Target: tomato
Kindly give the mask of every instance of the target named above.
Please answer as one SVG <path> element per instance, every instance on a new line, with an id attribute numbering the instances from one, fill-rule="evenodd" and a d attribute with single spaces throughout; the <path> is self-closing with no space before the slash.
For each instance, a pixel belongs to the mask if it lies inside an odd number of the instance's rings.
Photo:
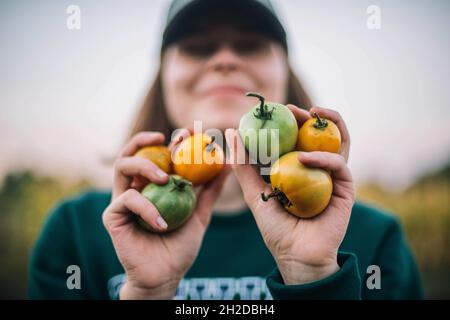
<path id="1" fill-rule="evenodd" d="M 170 174 L 173 172 L 171 156 L 171 152 L 167 147 L 163 146 L 149 146 L 139 149 L 134 155 L 140 157 L 147 159 L 151 161 L 161 169 L 168 174 Z"/>
<path id="2" fill-rule="evenodd" d="M 196 205 L 196 196 L 193 189 L 192 183 L 176 175 L 170 175 L 169 182 L 164 185 L 159 185 L 152 183 L 148 184 L 142 191 L 141 194 L 151 202 L 152 202 L 168 225 L 168 228 L 164 231 L 170 231 L 179 227 L 187 221 L 191 215 Z M 161 232 L 154 229 L 142 219 L 138 217 L 139 224 L 148 231 L 157 232 Z"/>
<path id="3" fill-rule="evenodd" d="M 332 180 L 327 171 L 317 168 L 310 168 L 305 166 L 298 161 L 298 152 L 294 151 L 283 156 L 275 162 L 271 169 L 270 178 L 271 185 L 273 190 L 271 194 L 267 195 L 262 194 L 262 199 L 266 202 L 269 198 L 276 197 L 287 210 L 294 215 L 301 218 L 310 218 L 315 216 L 322 212 L 327 206 L 331 198 L 332 190 Z"/>
<path id="4" fill-rule="evenodd" d="M 214 142 L 214 138 L 206 134 L 196 133 L 182 141 L 175 151 L 174 158 L 174 171 L 175 173 L 192 182 L 195 186 L 207 183 L 220 173 L 224 164 L 224 153 L 222 148 L 218 144 Z"/>
<path id="5" fill-rule="evenodd" d="M 270 160 L 274 160 L 286 153 L 294 150 L 296 144 L 298 131 L 297 121 L 292 113 L 286 105 L 270 102 L 265 102 L 264 96 L 254 93 L 247 93 L 247 96 L 258 97 L 261 103 L 255 106 L 246 114 L 241 118 L 239 126 L 239 132 L 246 149 L 251 157 L 261 163 L 267 164 Z M 276 141 L 272 141 L 272 136 L 277 137 Z M 262 157 L 267 157 L 267 161 L 263 160 Z M 267 132 L 262 130 L 267 128 Z M 278 138 L 276 135 L 278 132 Z"/>
<path id="6" fill-rule="evenodd" d="M 311 152 L 312 151 L 322 151 L 338 153 L 341 145 L 341 134 L 335 123 L 329 120 L 320 118 L 320 116 L 315 113 L 315 118 L 311 118 L 304 123 L 298 132 L 298 137 L 296 150 Z"/>

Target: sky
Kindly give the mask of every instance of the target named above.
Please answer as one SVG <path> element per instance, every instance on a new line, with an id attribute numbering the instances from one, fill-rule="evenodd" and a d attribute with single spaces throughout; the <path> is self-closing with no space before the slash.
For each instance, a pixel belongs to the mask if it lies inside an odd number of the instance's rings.
<path id="1" fill-rule="evenodd" d="M 32 169 L 43 175 L 59 175 L 71 179 L 88 178 L 100 187 L 109 187 L 112 177 L 111 167 L 103 165 L 101 159 L 115 155 L 124 141 L 131 122 L 156 72 L 162 29 L 169 1 L 119 0 L 74 1 L 28 0 L 0 0 L 0 179 L 11 170 Z M 287 30 L 290 48 L 290 61 L 309 91 L 316 105 L 338 110 L 346 121 L 352 141 L 349 165 L 357 183 L 374 181 L 390 188 L 403 188 L 425 173 L 435 170 L 450 161 L 450 95 L 448 75 L 450 68 L 450 43 L 448 33 L 450 29 L 450 2 L 445 0 L 423 1 L 418 0 L 378 1 L 349 0 L 344 2 L 331 1 L 279 0 L 274 5 Z M 81 30 L 68 30 L 66 22 L 69 15 L 66 11 L 71 4 L 79 6 L 81 13 Z M 380 29 L 369 29 L 366 23 L 371 14 L 366 11 L 370 5 L 376 5 L 381 12 Z"/>

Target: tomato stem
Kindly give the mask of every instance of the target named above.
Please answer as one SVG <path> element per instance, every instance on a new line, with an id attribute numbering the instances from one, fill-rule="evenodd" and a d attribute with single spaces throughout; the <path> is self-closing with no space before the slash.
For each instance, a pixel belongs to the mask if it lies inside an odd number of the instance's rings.
<path id="1" fill-rule="evenodd" d="M 268 107 L 265 103 L 265 98 L 257 93 L 248 92 L 246 95 L 247 96 L 255 97 L 259 99 L 260 101 L 260 106 L 254 114 L 255 117 L 262 120 L 268 120 L 272 119 L 273 107 L 269 112 Z"/>
<path id="2" fill-rule="evenodd" d="M 215 136 L 212 136 L 211 139 L 211 141 L 206 145 L 205 150 L 208 152 L 212 152 L 215 148 L 214 144 L 215 138 Z"/>
<path id="3" fill-rule="evenodd" d="M 263 193 L 261 193 L 261 196 L 262 200 L 266 202 L 267 201 L 271 198 L 277 198 L 280 203 L 285 207 L 290 207 L 292 204 L 283 192 L 277 188 L 275 188 L 270 194 L 266 195 Z"/>
<path id="4" fill-rule="evenodd" d="M 174 188 L 173 186 L 172 191 L 176 189 L 180 191 L 181 191 L 187 186 L 192 186 L 192 183 L 189 181 L 183 179 L 175 178 L 175 177 L 173 178 L 174 184 Z"/>
<path id="5" fill-rule="evenodd" d="M 265 195 L 264 191 L 262 194 L 261 192 L 261 196 L 262 200 L 266 202 L 267 201 L 271 198 L 273 197 L 277 197 L 277 196 L 274 192 L 273 190 L 269 195 Z"/>
<path id="6" fill-rule="evenodd" d="M 315 128 L 321 129 L 326 128 L 328 124 L 326 119 L 322 119 L 318 114 L 314 112 L 314 116 L 318 119 L 317 120 L 314 125 Z"/>

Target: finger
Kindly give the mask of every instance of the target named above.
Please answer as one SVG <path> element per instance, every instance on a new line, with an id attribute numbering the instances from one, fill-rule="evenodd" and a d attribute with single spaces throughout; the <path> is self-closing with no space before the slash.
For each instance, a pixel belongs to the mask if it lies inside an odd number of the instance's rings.
<path id="1" fill-rule="evenodd" d="M 296 119 L 299 127 L 305 122 L 309 119 L 311 118 L 311 114 L 306 110 L 300 108 L 292 104 L 288 104 L 287 106 L 291 111 Z"/>
<path id="2" fill-rule="evenodd" d="M 192 130 L 185 128 L 179 128 L 181 129 L 176 129 L 172 134 L 172 138 L 170 142 L 168 147 L 171 152 L 173 152 L 176 146 L 178 146 L 184 139 L 188 137 L 192 134 Z"/>
<path id="3" fill-rule="evenodd" d="M 314 151 L 316 152 L 299 152 L 298 158 L 300 162 L 306 166 L 311 167 L 320 168 L 331 171 L 334 178 L 342 181 L 351 182 L 353 181 L 350 171 L 347 166 L 344 158 L 342 155 L 334 153 L 326 152 Z"/>
<path id="4" fill-rule="evenodd" d="M 117 159 L 114 169 L 113 192 L 114 197 L 116 197 L 130 188 L 133 176 L 139 175 L 147 179 L 152 182 L 159 184 L 163 184 L 167 183 L 169 178 L 168 175 L 152 162 L 147 159 L 139 157 L 126 157 Z"/>
<path id="5" fill-rule="evenodd" d="M 210 182 L 203 186 L 199 194 L 197 204 L 197 210 L 200 220 L 205 227 L 209 224 L 213 206 L 215 202 L 220 195 L 224 184 L 231 171 L 231 167 L 229 165 L 225 165 L 220 174 Z"/>
<path id="6" fill-rule="evenodd" d="M 228 129 L 225 131 L 226 141 L 230 151 L 231 166 L 239 183 L 240 184 L 246 201 L 249 206 L 255 205 L 260 198 L 260 194 L 266 189 L 265 183 L 258 173 L 258 169 L 250 164 L 249 163 L 247 155 L 241 139 L 237 131 L 233 129 Z"/>
<path id="7" fill-rule="evenodd" d="M 144 187 L 150 183 L 150 182 L 148 179 L 141 176 L 134 176 L 131 183 L 130 188 L 137 189 L 135 190 L 141 191 Z"/>
<path id="8" fill-rule="evenodd" d="M 318 107 L 314 107 L 309 110 L 312 116 L 315 112 L 321 117 L 328 119 L 334 122 L 338 128 L 341 135 L 342 140 L 340 154 L 342 154 L 347 162 L 348 160 L 350 144 L 350 136 L 346 125 L 341 115 L 337 111 L 325 108 Z"/>
<path id="9" fill-rule="evenodd" d="M 120 154 L 121 157 L 131 156 L 135 154 L 141 147 L 152 145 L 156 145 L 164 143 L 165 138 L 163 134 L 159 132 L 140 132 L 135 134 L 125 146 L 122 150 Z"/>
<path id="10" fill-rule="evenodd" d="M 147 223 L 155 229 L 164 231 L 167 227 L 167 223 L 163 219 L 154 205 L 137 191 L 133 189 L 129 189 L 112 202 L 105 212 L 103 219 L 104 224 L 108 231 L 112 232 L 117 229 L 130 222 L 130 213 L 134 213 L 143 219 Z"/>

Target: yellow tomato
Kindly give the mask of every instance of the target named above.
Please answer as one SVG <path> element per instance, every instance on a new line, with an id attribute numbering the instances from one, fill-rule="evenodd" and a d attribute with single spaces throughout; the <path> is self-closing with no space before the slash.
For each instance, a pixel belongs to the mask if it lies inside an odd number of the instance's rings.
<path id="1" fill-rule="evenodd" d="M 299 162 L 298 157 L 299 152 L 290 152 L 276 161 L 271 169 L 270 180 L 273 192 L 267 196 L 263 194 L 262 196 L 265 201 L 272 197 L 276 197 L 287 210 L 294 215 L 301 218 L 310 218 L 315 216 L 322 212 L 327 206 L 331 198 L 332 190 L 332 180 L 327 171 L 317 168 L 310 168 L 305 166 Z"/>
<path id="2" fill-rule="evenodd" d="M 329 120 L 320 118 L 317 114 L 315 114 L 316 118 L 312 118 L 306 121 L 298 131 L 297 144 L 296 150 L 309 152 L 314 151 L 322 151 L 338 153 L 341 145 L 341 135 L 335 123 Z"/>
<path id="3" fill-rule="evenodd" d="M 176 150 L 174 156 L 174 170 L 176 174 L 192 182 L 196 186 L 206 183 L 219 174 L 223 167 L 224 163 L 224 153 L 222 148 L 218 144 L 214 142 L 214 138 L 202 133 L 197 133 L 183 140 Z"/>
<path id="4" fill-rule="evenodd" d="M 151 161 L 161 169 L 168 174 L 170 174 L 173 172 L 171 156 L 171 152 L 167 147 L 163 146 L 149 146 L 139 149 L 134 155 L 140 157 L 147 159 Z"/>

